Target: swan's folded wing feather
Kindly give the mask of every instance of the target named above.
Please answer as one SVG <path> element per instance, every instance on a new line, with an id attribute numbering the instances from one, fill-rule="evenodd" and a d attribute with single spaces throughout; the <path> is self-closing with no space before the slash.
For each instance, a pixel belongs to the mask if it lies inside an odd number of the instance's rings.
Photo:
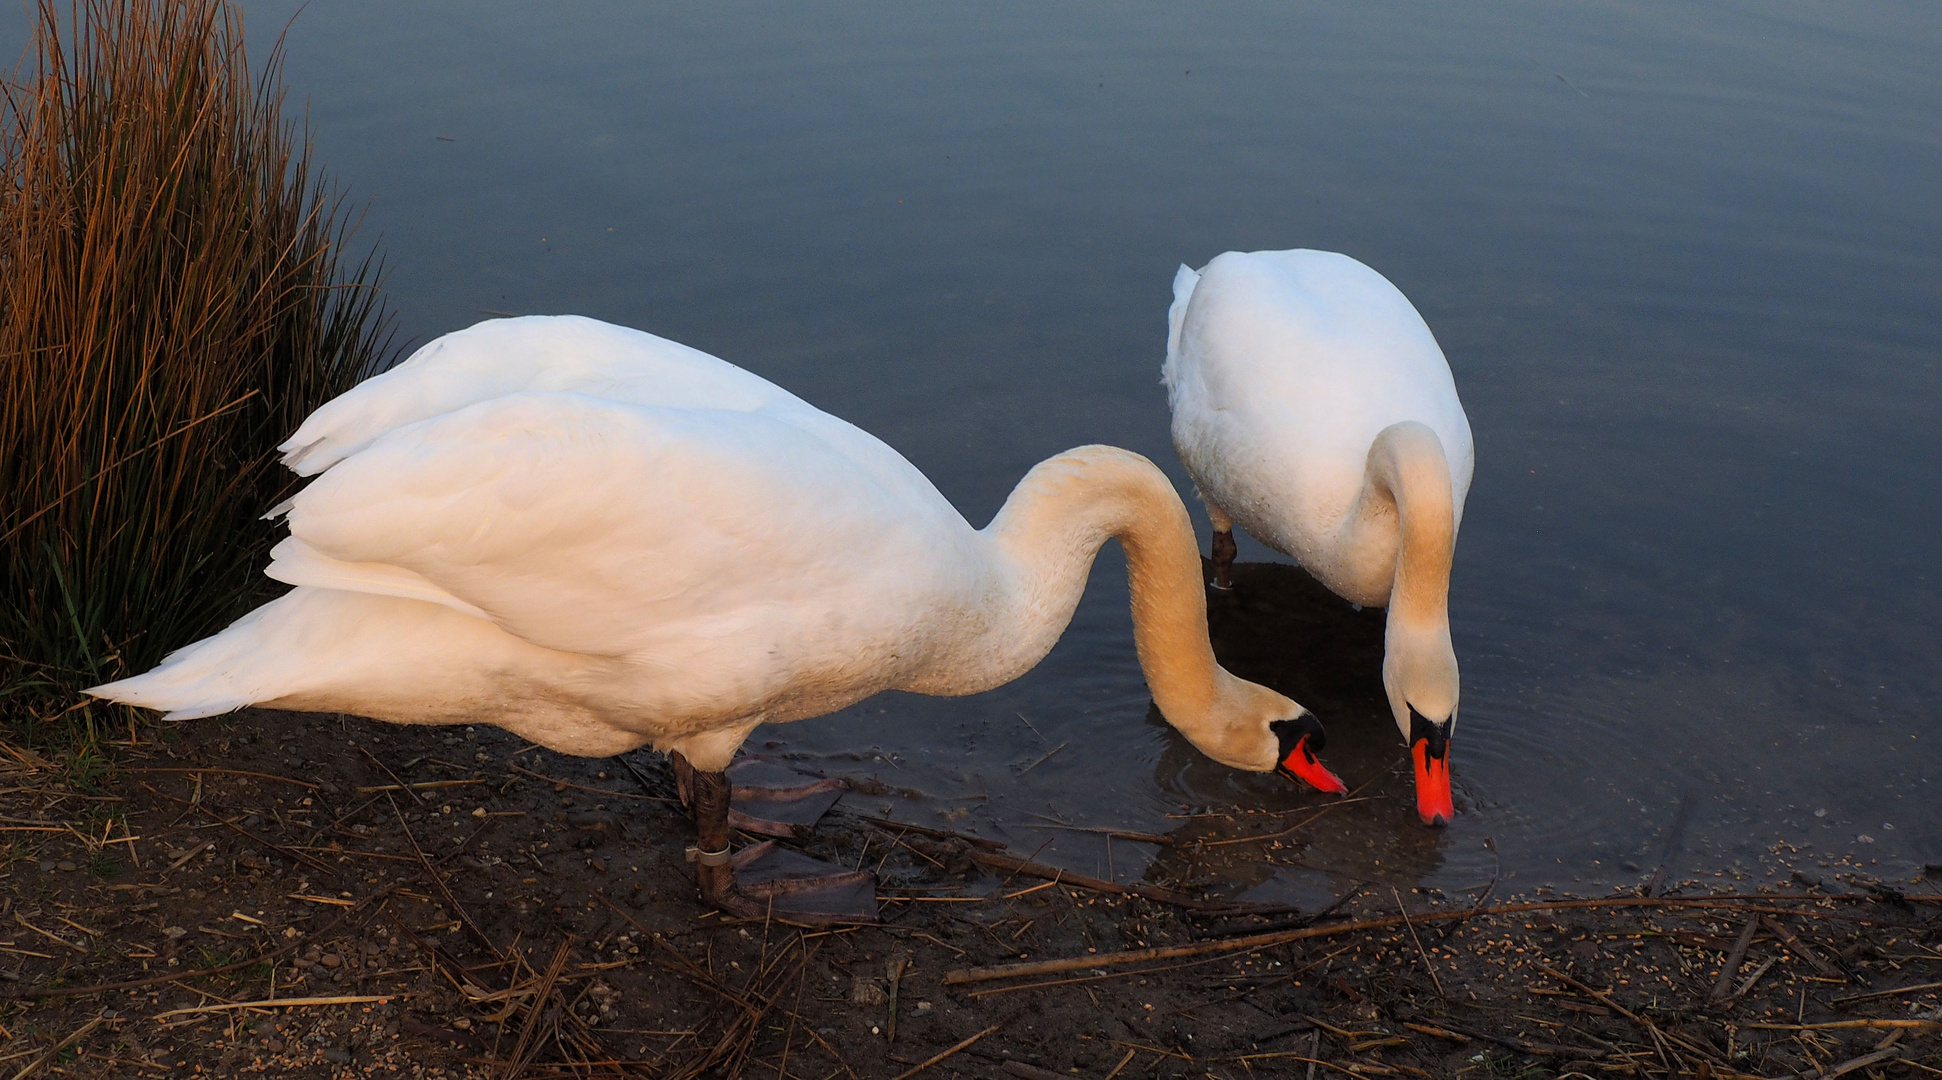
<path id="1" fill-rule="evenodd" d="M 284 464 L 302 476 L 315 475 L 360 451 L 391 430 L 503 396 L 527 392 L 566 392 L 640 404 L 743 411 L 801 403 L 785 390 L 706 353 L 651 334 L 579 316 L 528 316 L 489 320 L 430 341 L 401 364 L 362 383 L 315 410 L 280 448 Z"/>
<path id="2" fill-rule="evenodd" d="M 1180 357 L 1181 331 L 1192 296 L 1200 279 L 1199 273 L 1183 264 L 1177 269 L 1173 285 L 1173 299 L 1169 309 L 1167 350 L 1162 372 L 1162 383 L 1172 390 L 1180 376 L 1178 368 Z"/>
<path id="3" fill-rule="evenodd" d="M 296 536 L 289 536 L 272 549 L 272 562 L 265 572 L 272 579 L 299 586 L 310 586 L 431 602 L 476 618 L 491 619 L 487 612 L 461 599 L 406 568 L 377 562 L 349 562 L 327 556 Z"/>
<path id="4" fill-rule="evenodd" d="M 310 552 L 343 568 L 335 581 L 323 561 L 312 560 L 306 584 L 416 597 L 420 582 L 474 608 L 513 634 L 549 648 L 596 655 L 650 656 L 666 652 L 672 639 L 717 638 L 734 652 L 769 647 L 838 610 L 867 609 L 882 560 L 921 559 L 927 528 L 956 513 L 930 488 L 935 507 L 884 488 L 882 463 L 853 460 L 873 452 L 808 426 L 762 414 L 634 406 L 569 394 L 522 394 L 502 398 L 393 431 L 335 467 L 297 496 L 289 517 L 292 536 Z M 373 565 L 405 571 L 393 580 L 354 568 Z M 895 452 L 869 439 L 882 456 Z"/>

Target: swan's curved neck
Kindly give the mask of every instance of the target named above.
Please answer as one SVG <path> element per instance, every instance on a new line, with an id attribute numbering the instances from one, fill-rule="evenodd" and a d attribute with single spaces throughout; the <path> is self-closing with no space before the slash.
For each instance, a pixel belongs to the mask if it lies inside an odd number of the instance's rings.
<path id="1" fill-rule="evenodd" d="M 1383 680 L 1400 728 L 1409 739 L 1411 707 L 1438 722 L 1454 714 L 1458 693 L 1458 673 L 1450 636 L 1447 601 L 1456 527 L 1451 479 L 1442 443 L 1430 428 L 1417 422 L 1402 422 L 1384 429 L 1374 440 L 1367 459 L 1364 488 L 1353 513 L 1343 527 L 1348 550 L 1360 552 L 1372 563 L 1362 568 L 1372 596 L 1387 595 Z"/>
<path id="2" fill-rule="evenodd" d="M 1453 557 L 1455 526 L 1453 495 L 1448 464 L 1440 439 L 1426 425 L 1405 421 L 1384 429 L 1374 440 L 1367 461 L 1364 494 L 1353 520 L 1361 522 L 1382 514 L 1383 502 L 1394 516 L 1395 542 L 1396 553 L 1389 599 L 1389 616 L 1423 628 L 1447 624 L 1447 593 Z"/>
<path id="3" fill-rule="evenodd" d="M 975 671 L 955 670 L 953 693 L 974 693 L 1017 677 L 1041 660 L 1065 630 L 1080 599 L 1095 555 L 1108 538 L 1117 538 L 1126 550 L 1137 654 L 1156 702 L 1169 721 L 1193 738 L 1193 729 L 1216 711 L 1232 677 L 1217 666 L 1209 641 L 1200 561 L 1187 512 L 1170 481 L 1145 457 L 1112 447 L 1088 445 L 1048 459 L 1031 469 L 981 536 L 996 549 L 988 550 L 994 576 L 981 600 L 984 646 L 959 652 L 983 656 Z"/>

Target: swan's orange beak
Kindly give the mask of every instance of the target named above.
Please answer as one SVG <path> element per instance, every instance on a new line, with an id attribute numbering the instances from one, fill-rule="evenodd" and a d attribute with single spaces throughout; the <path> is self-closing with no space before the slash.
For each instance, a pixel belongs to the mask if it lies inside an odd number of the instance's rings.
<path id="1" fill-rule="evenodd" d="M 1449 721 L 1436 722 L 1425 719 L 1412 706 L 1410 710 L 1412 755 L 1415 764 L 1418 817 L 1428 826 L 1446 826 L 1453 820 L 1455 812 L 1452 795 L 1448 761 Z"/>
<path id="2" fill-rule="evenodd" d="M 1317 759 L 1315 752 L 1325 747 L 1326 735 L 1320 724 L 1311 714 L 1305 714 L 1292 720 L 1275 721 L 1270 726 L 1278 740 L 1280 760 L 1276 772 L 1302 782 L 1324 793 L 1340 795 L 1348 793 L 1346 785 Z"/>

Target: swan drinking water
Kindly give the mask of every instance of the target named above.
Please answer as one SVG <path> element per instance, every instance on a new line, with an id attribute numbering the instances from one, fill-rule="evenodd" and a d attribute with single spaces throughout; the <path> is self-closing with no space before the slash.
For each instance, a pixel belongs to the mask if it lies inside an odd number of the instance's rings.
<path id="1" fill-rule="evenodd" d="M 1473 438 L 1446 360 L 1423 319 L 1398 289 L 1376 271 L 1345 255 L 1311 250 L 1220 254 L 1198 273 L 1182 266 L 1176 276 L 1165 367 L 1175 447 L 1205 501 L 1213 525 L 1217 588 L 1227 588 L 1235 523 L 1272 548 L 1292 556 L 1333 592 L 1357 604 L 1388 607 L 1382 676 L 1391 708 L 1415 759 L 1418 814 L 1428 824 L 1446 824 L 1454 815 L 1446 752 L 1458 705 L 1458 669 L 1448 628 L 1447 591 L 1454 544 L 1474 466 Z"/>
<path id="2" fill-rule="evenodd" d="M 297 588 L 137 677 L 93 688 L 94 695 L 198 718 L 248 706 L 351 713 L 404 724 L 492 723 L 561 753 L 606 757 L 648 744 L 672 754 L 696 813 L 702 897 L 733 913 L 790 915 L 786 888 L 766 903 L 737 887 L 738 862 L 730 860 L 726 766 L 755 725 L 824 715 L 886 689 L 959 696 L 997 687 L 1034 667 L 1069 624 L 1097 549 L 1114 537 L 1127 549 L 1137 652 L 1161 713 L 1205 754 L 1236 769 L 1284 771 L 1325 786 L 1320 726 L 1294 701 L 1220 669 L 1209 646 L 1198 557 L 1185 507 L 1161 472 L 1140 455 L 1101 445 L 1070 450 L 1032 468 L 987 529 L 974 530 L 910 462 L 873 436 L 720 359 L 651 335 L 574 316 L 497 319 L 432 341 L 403 364 L 319 408 L 281 449 L 290 468 L 319 478 L 280 508 L 290 528 L 266 573 Z"/>

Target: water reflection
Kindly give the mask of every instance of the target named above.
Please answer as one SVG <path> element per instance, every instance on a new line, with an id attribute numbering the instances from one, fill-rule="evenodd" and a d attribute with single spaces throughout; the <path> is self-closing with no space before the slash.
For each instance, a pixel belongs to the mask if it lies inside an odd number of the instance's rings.
<path id="1" fill-rule="evenodd" d="M 1154 784 L 1193 810 L 1168 834 L 1175 843 L 1161 851 L 1147 871 L 1148 880 L 1233 892 L 1257 888 L 1261 896 L 1312 888 L 1319 873 L 1352 882 L 1384 882 L 1408 889 L 1440 869 L 1450 834 L 1423 826 L 1414 815 L 1413 777 L 1380 680 L 1385 614 L 1381 609 L 1358 609 L 1332 594 L 1297 566 L 1243 562 L 1234 567 L 1232 591 L 1208 591 L 1210 637 L 1218 660 L 1232 673 L 1282 692 L 1314 711 L 1329 731 L 1323 760 L 1349 783 L 1352 794 L 1338 801 L 1276 775 L 1239 772 L 1210 761 L 1171 729 L 1154 772 Z M 1155 708 L 1148 713 L 1148 725 L 1166 726 Z"/>

